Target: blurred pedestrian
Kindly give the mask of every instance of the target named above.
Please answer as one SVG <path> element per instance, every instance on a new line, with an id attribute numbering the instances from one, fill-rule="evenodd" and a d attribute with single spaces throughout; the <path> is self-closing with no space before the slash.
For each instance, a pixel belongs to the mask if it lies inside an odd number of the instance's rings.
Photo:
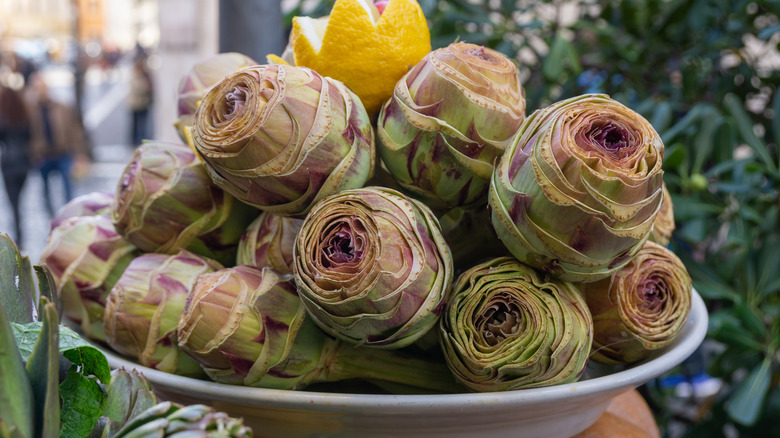
<path id="1" fill-rule="evenodd" d="M 31 136 L 29 115 L 22 95 L 19 91 L 0 85 L 0 167 L 6 192 L 12 209 L 14 232 L 13 238 L 17 245 L 21 247 L 23 234 L 20 216 L 20 194 L 26 180 L 30 166 L 30 158 L 29 149 Z"/>
<path id="2" fill-rule="evenodd" d="M 132 116 L 132 146 L 138 146 L 145 139 L 149 139 L 149 114 L 153 99 L 153 84 L 150 73 L 147 66 L 147 56 L 137 56 L 134 63 L 130 86 L 129 104 Z"/>
<path id="3" fill-rule="evenodd" d="M 51 195 L 50 184 L 50 175 L 54 170 L 61 175 L 64 190 L 65 202 L 73 198 L 71 178 L 71 171 L 75 162 L 84 163 L 88 162 L 88 158 L 85 132 L 74 107 L 52 99 L 49 93 L 45 79 L 39 72 L 31 77 L 32 87 L 30 111 L 31 121 L 31 149 L 33 162 L 40 171 L 43 182 L 45 205 L 50 216 L 53 216 L 55 209 Z"/>

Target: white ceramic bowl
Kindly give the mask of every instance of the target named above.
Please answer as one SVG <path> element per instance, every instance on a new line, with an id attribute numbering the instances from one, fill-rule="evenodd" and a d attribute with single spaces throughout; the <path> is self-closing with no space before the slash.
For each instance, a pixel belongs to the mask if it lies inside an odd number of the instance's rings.
<path id="1" fill-rule="evenodd" d="M 643 384 L 675 367 L 690 355 L 704 339 L 708 324 L 707 310 L 699 294 L 694 290 L 689 319 L 675 342 L 647 360 L 622 369 L 593 365 L 588 368 L 583 379 L 578 382 L 549 387 L 502 392 L 437 395 L 383 395 L 274 390 L 233 386 L 178 376 L 144 367 L 107 352 L 111 367 L 137 368 L 152 382 L 160 398 L 188 404 L 199 403 L 209 404 L 234 416 L 243 417 L 246 424 L 252 427 L 256 437 L 474 437 L 494 436 L 531 437 L 570 437 L 589 427 L 601 415 L 612 398 Z"/>

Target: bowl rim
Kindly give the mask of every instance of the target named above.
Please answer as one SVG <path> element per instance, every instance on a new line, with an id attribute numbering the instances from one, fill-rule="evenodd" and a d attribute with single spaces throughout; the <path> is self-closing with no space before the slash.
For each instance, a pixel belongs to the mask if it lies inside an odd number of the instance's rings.
<path id="1" fill-rule="evenodd" d="M 494 408 L 504 405 L 520 405 L 557 402 L 623 392 L 635 388 L 672 369 L 692 354 L 704 340 L 708 326 L 708 314 L 703 299 L 693 288 L 690 314 L 679 336 L 659 354 L 635 365 L 611 374 L 559 385 L 499 392 L 444 394 L 423 394 L 403 395 L 318 392 L 302 390 L 282 390 L 229 385 L 176 375 L 146 367 L 116 355 L 102 346 L 97 346 L 106 356 L 112 369 L 122 367 L 129 369 L 134 368 L 145 375 L 155 387 L 160 386 L 165 393 L 173 392 L 191 397 L 207 400 L 238 401 L 250 405 L 299 409 L 304 405 L 320 411 L 327 410 L 356 413 L 381 408 L 384 412 L 402 409 L 433 406 L 444 409 L 456 409 L 468 405 L 487 405 Z"/>

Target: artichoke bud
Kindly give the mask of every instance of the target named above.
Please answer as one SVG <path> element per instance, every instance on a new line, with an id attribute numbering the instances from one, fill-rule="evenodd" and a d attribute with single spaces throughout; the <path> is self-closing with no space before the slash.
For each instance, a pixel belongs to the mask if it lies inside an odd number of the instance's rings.
<path id="1" fill-rule="evenodd" d="M 198 361 L 211 379 L 223 383 L 283 389 L 293 389 L 307 384 L 316 379 L 324 349 L 331 341 L 308 319 L 290 276 L 281 274 L 270 268 L 259 269 L 251 266 L 241 265 L 201 275 L 180 318 L 178 336 L 180 347 Z"/>
<path id="2" fill-rule="evenodd" d="M 126 371 L 123 367 L 112 371 L 110 383 L 106 389 L 106 398 L 101 416 L 108 420 L 103 426 L 115 431 L 120 428 L 129 420 L 157 403 L 157 399 L 147 378 L 135 370 Z"/>
<path id="3" fill-rule="evenodd" d="M 641 360 L 672 342 L 682 329 L 690 312 L 692 284 L 690 276 L 680 259 L 669 249 L 648 241 L 633 259 L 610 278 L 580 286 L 594 319 L 593 359 L 601 362 L 626 364 Z"/>
<path id="4" fill-rule="evenodd" d="M 378 148 L 385 166 L 403 188 L 437 210 L 463 206 L 475 206 L 485 202 L 494 160 L 502 155 L 525 118 L 525 94 L 515 65 L 508 57 L 491 49 L 466 43 L 459 42 L 429 53 L 397 83 L 392 97 L 383 105 L 377 124 Z"/>
<path id="5" fill-rule="evenodd" d="M 473 267 L 459 276 L 454 286 L 439 327 L 440 340 L 449 367 L 459 381 L 473 390 L 482 392 L 510 390 L 569 383 L 577 380 L 585 368 L 593 339 L 593 322 L 585 302 L 573 284 L 554 279 L 508 257 L 501 257 Z"/>
<path id="6" fill-rule="evenodd" d="M 112 218 L 118 232 L 144 252 L 173 253 L 183 248 L 227 264 L 234 264 L 237 244 L 245 227 L 257 216 L 257 211 L 235 200 L 228 194 L 214 185 L 194 152 L 188 147 L 181 144 L 154 141 L 145 143 L 138 147 L 119 180 L 115 201 L 112 207 Z"/>
<path id="7" fill-rule="evenodd" d="M 567 281 L 594 281 L 607 277 L 625 265 L 639 250 L 649 235 L 662 202 L 663 162 L 664 146 L 659 136 L 647 120 L 637 113 L 604 95 L 584 95 L 562 101 L 535 112 L 523 123 L 516 138 L 503 155 L 492 177 L 489 198 L 493 225 L 499 237 L 514 256 L 524 263 L 551 273 Z"/>
<path id="8" fill-rule="evenodd" d="M 71 200 L 61 207 L 50 222 L 50 230 L 54 229 L 66 219 L 72 217 L 102 215 L 110 213 L 114 197 L 112 193 L 97 191 L 79 196 Z"/>
<path id="9" fill-rule="evenodd" d="M 294 270 L 295 280 L 306 308 L 318 326 L 330 334 L 351 343 L 373 347 L 398 348 L 411 344 L 436 324 L 453 278 L 453 264 L 451 252 L 443 236 L 439 222 L 427 206 L 394 190 L 381 187 L 368 187 L 342 192 L 320 201 L 305 219 L 295 243 Z"/>
<path id="10" fill-rule="evenodd" d="M 673 205 L 670 193 L 665 183 L 663 186 L 663 200 L 661 204 L 660 209 L 655 219 L 649 240 L 664 246 L 668 245 L 671 239 L 671 236 L 676 227 L 674 217 Z"/>
<path id="11" fill-rule="evenodd" d="M 109 292 L 131 261 L 138 253 L 137 248 L 117 233 L 109 217 L 105 215 L 72 217 L 66 220 L 49 233 L 47 244 L 42 253 L 40 263 L 46 265 L 51 272 L 62 300 L 63 315 L 80 326 L 86 335 L 94 339 L 105 340 L 103 332 L 103 320 L 106 302 Z"/>
<path id="12" fill-rule="evenodd" d="M 340 82 L 323 76 L 307 68 L 273 64 L 246 68 L 232 74 L 211 89 L 204 98 L 195 115 L 194 146 L 202 158 L 209 174 L 217 185 L 244 202 L 266 211 L 286 215 L 304 215 L 317 200 L 341 190 L 362 187 L 372 174 L 375 160 L 373 129 L 364 107 L 356 95 Z"/>
<path id="13" fill-rule="evenodd" d="M 115 438 L 169 437 L 208 436 L 216 436 L 228 438 L 247 438 L 252 437 L 251 429 L 243 425 L 243 420 L 229 417 L 225 412 L 220 412 L 209 406 L 203 405 L 192 405 L 184 406 L 170 402 L 161 402 L 144 411 L 130 421 L 121 429 L 110 437 Z"/>
<path id="14" fill-rule="evenodd" d="M 270 267 L 284 274 L 291 274 L 292 272 L 294 242 L 304 220 L 291 217 L 287 217 L 263 211 L 246 229 L 238 245 L 236 264 L 241 265 L 251 265 L 259 268 Z"/>
<path id="15" fill-rule="evenodd" d="M 197 63 L 180 79 L 178 91 L 177 112 L 178 118 L 174 125 L 183 141 L 187 144 L 191 144 L 187 139 L 186 129 L 191 129 L 194 123 L 194 115 L 198 106 L 207 92 L 228 75 L 240 69 L 259 64 L 246 55 L 234 52 L 225 52 L 207 58 Z"/>
<path id="16" fill-rule="evenodd" d="M 179 350 L 177 334 L 179 318 L 185 307 L 186 301 L 200 275 L 223 268 L 219 263 L 181 249 L 176 255 L 149 253 L 143 254 L 132 261 L 109 294 L 104 320 L 104 327 L 107 343 L 117 352 L 136 359 L 143 365 L 166 372 L 189 376 L 201 376 L 203 372 L 198 363 Z"/>

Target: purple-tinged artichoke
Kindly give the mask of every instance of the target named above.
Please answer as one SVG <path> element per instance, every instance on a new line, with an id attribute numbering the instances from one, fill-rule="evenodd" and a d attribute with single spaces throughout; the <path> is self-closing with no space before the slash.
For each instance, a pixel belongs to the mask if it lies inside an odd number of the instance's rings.
<path id="1" fill-rule="evenodd" d="M 110 214 L 112 204 L 115 196 L 111 193 L 99 191 L 95 191 L 90 193 L 76 197 L 61 207 L 50 222 L 50 231 L 58 226 L 66 219 L 71 217 L 90 216 L 105 214 Z"/>
<path id="2" fill-rule="evenodd" d="M 316 382 L 329 382 L 352 378 L 375 379 L 439 391 L 457 391 L 457 385 L 445 366 L 394 352 L 361 348 L 330 338 L 313 324 L 298 295 L 291 276 L 278 273 L 272 269 L 242 265 L 202 275 L 189 298 L 179 326 L 179 346 L 199 362 L 210 378 L 222 383 L 281 389 L 299 389 Z"/>
<path id="3" fill-rule="evenodd" d="M 411 344 L 435 325 L 438 320 L 454 275 L 452 255 L 443 235 L 438 221 L 427 206 L 396 191 L 381 187 L 367 187 L 342 192 L 320 201 L 306 217 L 296 240 L 294 274 L 303 302 L 315 322 L 329 334 L 356 344 L 375 347 L 398 348 Z"/>
<path id="4" fill-rule="evenodd" d="M 663 186 L 663 200 L 659 211 L 654 222 L 653 227 L 649 237 L 649 240 L 664 246 L 668 245 L 671 239 L 672 234 L 676 227 L 674 217 L 673 205 L 670 192 L 665 184 Z"/>
<path id="5" fill-rule="evenodd" d="M 214 55 L 197 63 L 179 81 L 177 109 L 178 118 L 174 125 L 184 143 L 191 144 L 191 132 L 194 122 L 194 115 L 200 103 L 208 91 L 227 76 L 240 69 L 259 64 L 246 55 L 234 52 L 227 52 Z"/>
<path id="6" fill-rule="evenodd" d="M 493 225 L 499 237 L 515 257 L 527 264 L 569 281 L 594 281 L 607 277 L 625 265 L 639 250 L 650 233 L 662 200 L 664 146 L 660 138 L 649 122 L 640 115 L 605 95 L 584 95 L 565 100 L 533 113 L 523 124 L 515 141 L 503 155 L 493 175 L 489 199 Z"/>
<path id="7" fill-rule="evenodd" d="M 264 212 L 253 221 L 245 231 L 239 243 L 236 261 L 236 265 L 251 265 L 259 268 L 270 267 L 284 274 L 292 274 L 294 242 L 303 222 L 302 219 L 277 215 L 272 213 Z"/>
<path id="8" fill-rule="evenodd" d="M 231 75 L 214 87 L 205 97 L 195 116 L 194 145 L 201 156 L 210 175 L 216 184 L 242 201 L 266 211 L 284 215 L 301 215 L 306 213 L 315 201 L 342 190 L 362 187 L 371 176 L 375 165 L 374 134 L 368 115 L 358 97 L 341 83 L 307 68 L 274 64 L 246 68 Z"/>
<path id="9" fill-rule="evenodd" d="M 440 325 L 440 340 L 449 367 L 460 382 L 475 391 L 488 392 L 547 386 L 572 382 L 578 379 L 586 366 L 593 338 L 593 322 L 585 302 L 579 292 L 572 284 L 555 279 L 508 257 L 501 257 L 476 266 L 460 275 L 453 288 Z"/>
<path id="10" fill-rule="evenodd" d="M 145 252 L 174 253 L 181 249 L 187 249 L 198 254 L 218 260 L 227 265 L 233 265 L 238 242 L 244 230 L 260 212 L 240 202 L 214 185 L 197 156 L 190 148 L 182 144 L 153 141 L 142 144 L 137 148 L 119 180 L 112 216 L 117 231 L 129 241 Z"/>
<path id="11" fill-rule="evenodd" d="M 474 206 L 485 202 L 495 159 L 501 156 L 512 140 L 525 117 L 525 97 L 515 64 L 501 53 L 476 45 L 459 42 L 429 53 L 397 83 L 392 97 L 382 108 L 377 122 L 378 148 L 385 166 L 404 189 L 436 210 L 463 206 Z"/>
<path id="12" fill-rule="evenodd" d="M 648 241 L 630 262 L 610 277 L 597 282 L 580 285 L 594 320 L 593 359 L 604 363 L 632 363 L 645 358 L 653 352 L 666 346 L 677 336 L 683 327 L 690 312 L 692 288 L 691 278 L 682 262 L 673 252 L 662 246 Z"/>
<path id="13" fill-rule="evenodd" d="M 109 217 L 105 215 L 73 217 L 63 222 L 50 233 L 47 244 L 42 253 L 40 263 L 50 269 L 62 301 L 62 311 L 64 316 L 80 326 L 84 333 L 91 338 L 104 341 L 103 320 L 107 296 L 127 266 L 137 255 L 138 249 L 117 233 Z"/>
<path id="14" fill-rule="evenodd" d="M 171 373 L 189 376 L 201 376 L 203 372 L 198 363 L 179 350 L 177 334 L 179 318 L 185 307 L 186 301 L 200 275 L 222 269 L 220 263 L 183 250 L 173 255 L 149 253 L 138 256 L 130 263 L 109 294 L 104 317 L 104 330 L 107 342 L 115 351 L 138 360 L 141 365 Z"/>

